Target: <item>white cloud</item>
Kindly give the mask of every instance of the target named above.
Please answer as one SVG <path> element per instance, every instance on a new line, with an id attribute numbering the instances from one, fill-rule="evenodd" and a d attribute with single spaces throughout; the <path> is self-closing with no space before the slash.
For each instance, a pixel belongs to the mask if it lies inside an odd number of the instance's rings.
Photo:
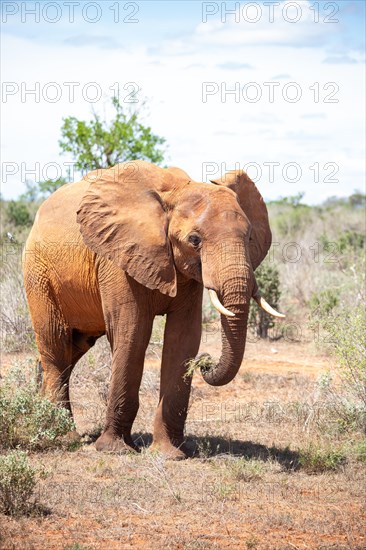
<path id="1" fill-rule="evenodd" d="M 342 55 L 344 56 L 330 56 L 324 59 L 322 63 L 335 64 L 355 64 L 359 62 L 359 61 L 347 55 Z"/>
<path id="2" fill-rule="evenodd" d="M 324 18 L 319 18 L 319 23 L 314 23 L 316 16 L 314 10 L 314 5 L 307 0 L 297 0 L 297 2 L 290 2 L 284 0 L 271 6 L 258 3 L 247 6 L 242 3 L 236 12 L 236 16 L 230 15 L 225 16 L 221 9 L 221 18 L 217 17 L 214 21 L 207 17 L 207 22 L 200 23 L 196 28 L 195 37 L 197 43 L 228 48 L 234 46 L 282 46 L 314 48 L 324 44 L 335 34 L 337 25 L 328 24 L 324 23 Z"/>
<path id="3" fill-rule="evenodd" d="M 82 47 L 88 47 L 99 46 L 102 48 L 118 48 L 122 46 L 114 39 L 110 36 L 98 35 L 84 35 L 80 35 L 72 36 L 64 40 L 64 43 L 69 46 Z"/>

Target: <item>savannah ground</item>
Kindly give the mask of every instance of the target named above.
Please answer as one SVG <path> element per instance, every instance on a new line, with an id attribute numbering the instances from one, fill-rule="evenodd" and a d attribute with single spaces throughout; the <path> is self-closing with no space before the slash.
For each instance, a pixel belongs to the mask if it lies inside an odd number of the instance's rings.
<path id="1" fill-rule="evenodd" d="M 37 484 L 36 497 L 44 507 L 43 513 L 18 518 L 1 516 L 0 547 L 6 549 L 123 549 L 132 547 L 169 548 L 341 549 L 366 549 L 365 454 L 361 436 L 339 430 L 339 420 L 324 394 L 324 373 L 331 367 L 330 360 L 319 352 L 309 334 L 300 341 L 248 342 L 245 361 L 236 379 L 228 386 L 217 388 L 206 385 L 198 373 L 194 374 L 192 395 L 186 431 L 189 439 L 197 443 L 197 457 L 180 462 L 167 461 L 149 451 L 154 410 L 158 400 L 160 343 L 150 345 L 146 359 L 139 412 L 135 425 L 135 437 L 141 447 L 141 454 L 119 456 L 97 452 L 92 442 L 101 426 L 106 402 L 106 381 L 109 375 L 109 354 L 106 342 L 100 341 L 78 365 L 73 373 L 72 388 L 76 425 L 80 433 L 87 434 L 81 447 L 74 451 L 60 450 L 29 454 L 31 464 L 47 473 Z M 15 364 L 29 370 L 32 377 L 36 353 L 2 355 L 2 373 Z M 201 349 L 216 355 L 220 349 L 220 337 L 213 324 L 204 332 Z M 151 340 L 159 341 L 159 325 Z"/>

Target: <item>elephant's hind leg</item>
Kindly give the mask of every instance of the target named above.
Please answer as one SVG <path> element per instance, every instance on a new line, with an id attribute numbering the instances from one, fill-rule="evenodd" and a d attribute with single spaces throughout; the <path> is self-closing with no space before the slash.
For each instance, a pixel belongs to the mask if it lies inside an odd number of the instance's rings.
<path id="1" fill-rule="evenodd" d="M 49 397 L 52 401 L 60 403 L 72 413 L 70 400 L 69 387 L 70 376 L 74 367 L 77 362 L 94 344 L 97 338 L 64 326 L 56 335 L 53 331 L 52 338 L 47 330 L 45 334 L 37 333 L 37 341 L 40 352 L 40 361 L 42 376 L 42 392 Z"/>
<path id="2" fill-rule="evenodd" d="M 36 334 L 37 343 L 40 353 L 40 360 L 42 375 L 42 381 L 41 392 L 52 401 L 62 403 L 65 407 L 71 411 L 69 396 L 69 380 L 72 369 L 72 351 L 71 330 L 67 329 L 58 334 L 57 339 L 53 338 L 51 342 L 41 334 Z"/>
<path id="3" fill-rule="evenodd" d="M 33 325 L 40 357 L 37 372 L 37 381 L 41 386 L 42 393 L 55 402 L 60 403 L 71 412 L 71 407 L 69 393 L 69 382 L 71 373 L 76 363 L 94 344 L 100 333 L 96 335 L 85 334 L 72 326 L 62 308 L 57 272 L 46 269 L 47 257 L 42 259 L 40 255 L 34 254 L 25 259 L 29 263 L 25 277 L 25 286 Z"/>

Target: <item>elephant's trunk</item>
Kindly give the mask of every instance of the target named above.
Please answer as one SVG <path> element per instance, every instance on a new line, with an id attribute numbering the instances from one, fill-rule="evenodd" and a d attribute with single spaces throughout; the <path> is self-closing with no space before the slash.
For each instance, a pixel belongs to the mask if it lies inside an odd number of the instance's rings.
<path id="1" fill-rule="evenodd" d="M 236 375 L 239 369 L 244 355 L 250 299 L 253 293 L 253 287 L 255 283 L 253 272 L 250 265 L 245 260 L 245 250 L 243 246 L 235 260 L 233 257 L 225 266 L 221 266 L 219 277 L 214 278 L 219 281 L 220 288 L 218 292 L 220 303 L 235 316 L 221 315 L 222 352 L 218 363 L 209 366 L 201 367 L 202 376 L 207 383 L 214 386 L 220 386 L 229 383 Z"/>

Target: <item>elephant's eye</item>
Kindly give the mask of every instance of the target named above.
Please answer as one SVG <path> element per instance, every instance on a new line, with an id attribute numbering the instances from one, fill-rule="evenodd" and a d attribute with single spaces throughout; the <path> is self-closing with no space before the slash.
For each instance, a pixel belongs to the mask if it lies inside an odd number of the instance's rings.
<path id="1" fill-rule="evenodd" d="M 194 247 L 198 247 L 201 243 L 201 238 L 199 235 L 195 234 L 191 234 L 188 238 L 189 243 L 193 245 Z"/>

